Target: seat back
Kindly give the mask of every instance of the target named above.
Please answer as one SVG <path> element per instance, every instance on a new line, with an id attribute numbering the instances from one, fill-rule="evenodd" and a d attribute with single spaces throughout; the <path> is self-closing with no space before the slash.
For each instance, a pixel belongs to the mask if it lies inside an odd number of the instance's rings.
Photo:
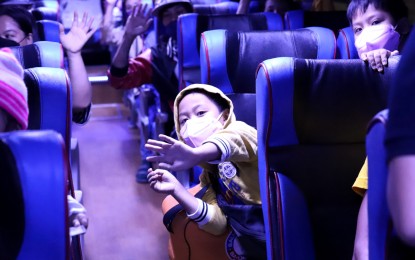
<path id="1" fill-rule="evenodd" d="M 325 28 L 315 27 L 311 28 L 290 31 L 258 32 L 236 32 L 224 30 L 215 30 L 204 32 L 201 37 L 201 82 L 216 86 L 229 96 L 234 103 L 236 117 L 240 120 L 244 121 L 252 126 L 256 127 L 255 118 L 255 73 L 259 64 L 264 60 L 276 57 L 292 57 L 309 58 L 334 59 L 336 46 L 335 37 L 332 31 Z"/>
<path id="2" fill-rule="evenodd" d="M 239 15 L 209 15 L 189 14 L 181 15 L 178 20 L 178 35 L 177 39 L 179 74 L 180 87 L 182 88 L 191 83 L 200 83 L 200 57 L 199 53 L 200 45 L 200 36 L 202 32 L 217 29 L 226 29 L 232 31 L 251 31 L 266 30 L 275 31 L 284 29 L 281 17 L 277 14 L 271 13 L 255 13 L 257 14 Z"/>
<path id="3" fill-rule="evenodd" d="M 328 28 L 334 31 L 336 35 L 339 29 L 349 26 L 349 22 L 346 15 L 346 11 L 329 11 L 319 12 L 299 10 L 293 10 L 291 11 L 287 11 L 284 16 L 284 24 L 286 30 L 293 30 L 306 27 L 316 26 Z"/>
<path id="4" fill-rule="evenodd" d="M 237 9 L 239 4 L 236 2 L 228 1 L 230 2 L 223 2 L 212 4 L 194 4 L 193 7 L 195 13 L 204 15 L 223 14 L 236 14 Z"/>
<path id="5" fill-rule="evenodd" d="M 65 70 L 58 68 L 51 68 L 39 67 L 37 68 L 25 69 L 24 74 L 24 80 L 28 89 L 29 119 L 28 129 L 50 129 L 60 133 L 65 141 L 66 149 L 70 149 L 71 125 L 72 112 L 70 84 Z"/>
<path id="6" fill-rule="evenodd" d="M 359 58 L 357 50 L 354 43 L 354 35 L 352 27 L 347 27 L 339 30 L 339 33 L 337 39 L 337 58 L 342 59 L 357 59 Z"/>
<path id="7" fill-rule="evenodd" d="M 397 66 L 398 58 L 389 59 L 389 67 L 383 75 L 374 71 L 359 60 L 311 60 L 285 57 L 263 61 L 258 69 L 256 82 L 259 174 L 261 195 L 266 228 L 268 259 L 302 259 L 350 259 L 352 255 L 357 216 L 361 199 L 350 189 L 365 159 L 365 135 L 367 123 L 377 112 L 386 107 L 388 88 Z M 301 194 L 307 208 L 292 207 Z M 280 175 L 287 177 L 292 183 L 288 185 L 290 189 L 285 188 L 286 182 Z M 300 211 L 309 213 L 295 214 Z"/>
<path id="8" fill-rule="evenodd" d="M 37 7 L 32 10 L 31 11 L 31 12 L 34 17 L 36 21 L 43 20 L 48 20 L 57 21 L 58 19 L 57 9 L 47 7 L 41 6 L 43 7 Z"/>
<path id="9" fill-rule="evenodd" d="M 17 59 L 25 69 L 37 67 L 45 67 L 60 68 L 64 68 L 64 61 L 63 50 L 60 44 L 56 42 L 40 41 L 29 45 L 23 46 L 16 46 L 10 47 Z"/>
<path id="10" fill-rule="evenodd" d="M 38 20 L 40 21 L 36 21 L 37 30 L 39 39 L 41 41 L 48 41 L 53 42 L 60 43 L 60 38 L 59 36 L 60 32 L 59 28 L 59 24 L 57 21 L 49 20 Z"/>
<path id="11" fill-rule="evenodd" d="M 373 260 L 378 259 L 414 259 L 415 253 L 414 249 L 404 244 L 395 233 L 388 207 L 387 196 L 387 190 L 388 170 L 384 142 L 386 125 L 388 120 L 388 110 L 383 110 L 376 115 L 369 124 L 366 140 L 366 148 L 368 159 L 368 178 L 369 178 L 367 195 L 368 197 L 368 211 L 369 245 L 369 259 Z"/>
<path id="12" fill-rule="evenodd" d="M 10 247 L 0 252 L 1 259 L 68 259 L 69 253 L 69 239 L 67 197 L 67 178 L 66 174 L 68 166 L 65 159 L 64 143 L 60 135 L 52 131 L 18 131 L 16 132 L 4 133 L 0 135 L 0 151 L 1 187 L 2 199 L 6 204 L 2 203 L 2 210 L 5 214 L 0 218 L 9 217 L 9 222 L 2 221 L 2 234 Z M 4 227 L 13 231 L 8 235 L 3 233 Z"/>

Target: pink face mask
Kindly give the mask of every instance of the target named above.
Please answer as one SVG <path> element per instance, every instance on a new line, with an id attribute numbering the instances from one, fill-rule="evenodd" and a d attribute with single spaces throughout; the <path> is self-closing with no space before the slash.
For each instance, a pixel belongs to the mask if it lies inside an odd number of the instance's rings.
<path id="1" fill-rule="evenodd" d="M 355 45 L 358 51 L 359 57 L 362 53 L 382 48 L 390 51 L 394 51 L 398 49 L 400 35 L 395 30 L 393 26 L 389 24 L 380 24 L 372 26 L 363 29 L 359 36 L 356 37 L 355 41 Z"/>
<path id="2" fill-rule="evenodd" d="M 222 112 L 218 118 L 206 117 L 199 117 L 188 119 L 183 127 L 180 131 L 180 133 L 186 144 L 192 147 L 197 147 L 201 146 L 203 142 L 216 132 L 223 129 L 223 125 L 219 121 L 222 116 Z"/>

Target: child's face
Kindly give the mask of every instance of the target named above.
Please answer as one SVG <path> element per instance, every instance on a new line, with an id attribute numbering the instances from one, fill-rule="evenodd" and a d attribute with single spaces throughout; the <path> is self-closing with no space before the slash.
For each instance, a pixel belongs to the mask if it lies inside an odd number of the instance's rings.
<path id="1" fill-rule="evenodd" d="M 180 103 L 178 108 L 179 114 L 179 118 L 180 128 L 182 128 L 188 119 L 199 117 L 203 117 L 218 118 L 221 112 L 217 105 L 206 96 L 200 93 L 190 93 L 183 98 Z M 223 125 L 224 121 L 224 117 L 221 117 L 220 121 Z"/>
<path id="2" fill-rule="evenodd" d="M 362 11 L 357 11 L 357 12 L 352 19 L 352 25 L 355 37 L 359 36 L 363 29 L 367 28 L 368 27 L 380 24 L 387 24 L 394 25 L 394 22 L 392 16 L 388 13 L 379 9 L 377 9 L 372 5 L 374 4 L 370 4 L 367 9 L 365 13 L 360 12 Z"/>

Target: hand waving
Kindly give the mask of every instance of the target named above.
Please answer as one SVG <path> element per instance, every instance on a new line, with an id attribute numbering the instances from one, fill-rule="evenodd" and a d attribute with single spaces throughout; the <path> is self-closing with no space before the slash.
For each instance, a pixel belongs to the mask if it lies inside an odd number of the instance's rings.
<path id="1" fill-rule="evenodd" d="M 135 37 L 145 32 L 149 27 L 152 21 L 151 17 L 150 19 L 151 13 L 151 7 L 147 12 L 147 4 L 143 5 L 144 4 L 140 4 L 136 6 L 135 6 L 131 14 L 128 18 L 125 27 L 125 34 L 128 35 Z"/>
<path id="2" fill-rule="evenodd" d="M 194 148 L 187 145 L 166 135 L 159 135 L 160 141 L 151 139 L 149 139 L 145 147 L 150 150 L 158 154 L 154 156 L 150 156 L 146 158 L 148 161 L 153 162 L 159 163 L 158 166 L 161 169 L 171 170 L 175 171 L 186 170 L 198 164 L 198 163 L 195 157 Z"/>
<path id="3" fill-rule="evenodd" d="M 70 31 L 65 35 L 63 24 L 60 24 L 60 40 L 62 45 L 65 50 L 71 53 L 76 53 L 80 52 L 82 48 L 88 39 L 94 34 L 98 27 L 94 28 L 91 28 L 92 24 L 93 24 L 94 18 L 88 18 L 88 13 L 85 12 L 81 21 L 78 21 L 78 14 L 75 10 L 74 15 L 74 19 Z"/>

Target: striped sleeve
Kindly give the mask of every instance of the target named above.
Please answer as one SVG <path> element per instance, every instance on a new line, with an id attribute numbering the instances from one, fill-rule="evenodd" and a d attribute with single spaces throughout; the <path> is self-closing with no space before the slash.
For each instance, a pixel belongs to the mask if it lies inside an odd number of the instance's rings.
<path id="1" fill-rule="evenodd" d="M 213 215 L 213 208 L 208 204 L 200 199 L 196 199 L 198 200 L 198 206 L 197 210 L 193 213 L 191 214 L 187 213 L 187 216 L 198 224 L 199 227 L 201 227 L 205 225 L 212 219 Z"/>
<path id="2" fill-rule="evenodd" d="M 209 142 L 215 144 L 221 152 L 221 157 L 220 162 L 222 162 L 226 160 L 230 157 L 231 153 L 230 145 L 229 145 L 228 141 L 222 138 L 216 137 L 212 137 L 203 143 L 205 143 Z M 220 163 L 215 161 L 216 162 L 209 162 L 212 163 Z"/>

